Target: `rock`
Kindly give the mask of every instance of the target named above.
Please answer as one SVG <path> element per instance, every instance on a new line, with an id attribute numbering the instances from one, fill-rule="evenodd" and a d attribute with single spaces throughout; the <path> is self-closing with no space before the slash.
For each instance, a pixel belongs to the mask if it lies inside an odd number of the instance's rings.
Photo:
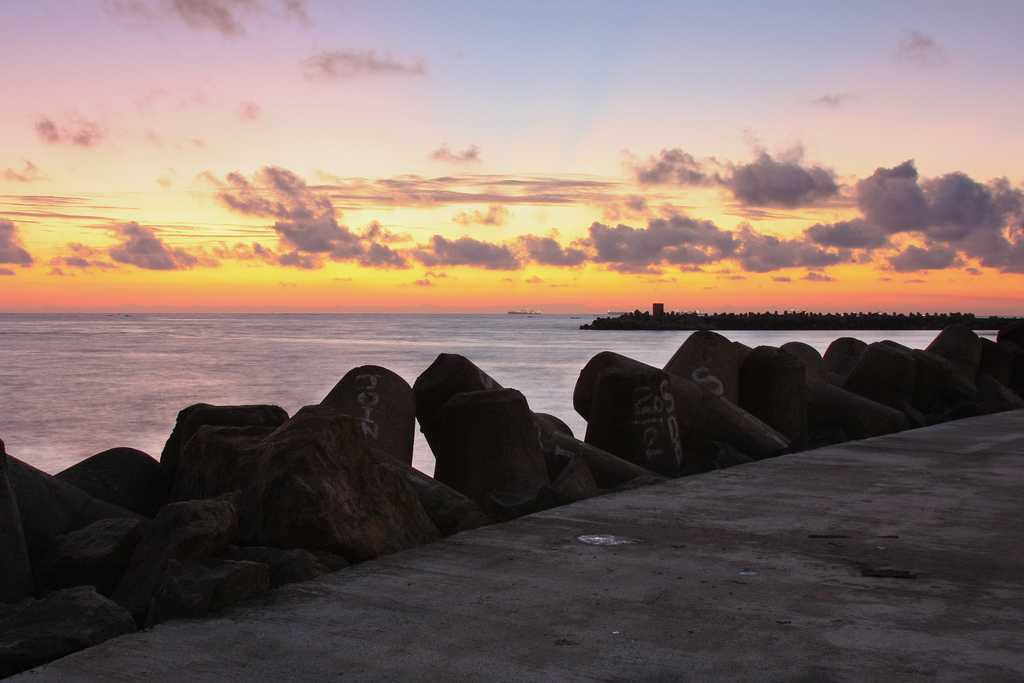
<path id="1" fill-rule="evenodd" d="M 981 340 L 977 334 L 967 326 L 959 323 L 955 323 L 944 328 L 940 333 L 928 346 L 925 350 L 944 358 L 952 364 L 965 380 L 972 384 L 978 371 L 983 351 Z"/>
<path id="2" fill-rule="evenodd" d="M 307 581 L 347 565 L 346 561 L 339 557 L 332 562 L 325 562 L 311 552 L 300 549 L 283 549 L 270 547 L 250 546 L 237 547 L 232 545 L 223 554 L 221 559 L 266 564 L 269 568 L 270 587 L 275 588 L 287 584 Z"/>
<path id="3" fill-rule="evenodd" d="M 983 414 L 997 413 L 1011 410 L 1024 409 L 1024 398 L 990 376 L 985 374 L 979 374 L 976 380 L 978 413 Z"/>
<path id="4" fill-rule="evenodd" d="M 976 413 L 971 411 L 963 412 L 966 407 L 976 403 L 977 391 L 973 383 L 973 375 L 970 381 L 964 377 L 952 363 L 943 357 L 928 351 L 914 350 L 912 354 L 916 363 L 913 407 L 925 415 L 927 422 L 934 423 L 969 416 Z"/>
<path id="5" fill-rule="evenodd" d="M 719 469 L 723 469 L 743 464 L 754 462 L 754 459 L 743 453 L 730 444 L 718 441 L 710 441 L 705 444 L 700 453 L 700 459 L 698 465 L 691 474 L 707 472 Z"/>
<path id="6" fill-rule="evenodd" d="M 494 389 L 456 394 L 446 402 L 436 422 L 434 452 L 436 459 L 435 478 L 472 499 L 488 513 L 501 517 L 517 516 L 524 510 L 534 511 L 539 508 L 538 495 L 550 482 L 534 418 L 522 393 L 512 389 Z"/>
<path id="7" fill-rule="evenodd" d="M 137 519 L 108 519 L 95 522 L 83 528 L 57 537 L 47 553 L 40 562 L 37 574 L 41 586 L 48 590 L 84 585 L 94 586 L 100 594 L 110 595 L 126 570 L 134 552 L 143 535 L 142 521 Z"/>
<path id="8" fill-rule="evenodd" d="M 166 475 L 159 462 L 142 451 L 122 447 L 107 450 L 90 457 L 55 475 L 59 479 L 68 482 L 95 498 L 151 518 L 166 501 L 168 486 Z"/>
<path id="9" fill-rule="evenodd" d="M 774 347 L 759 346 L 750 353 L 742 365 L 740 373 L 740 407 L 752 414 L 785 436 L 794 450 L 804 449 L 807 442 L 807 402 L 806 373 L 803 363 L 793 355 Z"/>
<path id="10" fill-rule="evenodd" d="M 590 412 L 596 391 L 597 384 L 600 378 L 605 372 L 615 369 L 628 370 L 640 362 L 619 354 L 605 351 L 597 354 L 591 358 L 581 371 L 574 388 L 573 401 L 574 410 L 585 419 L 589 421 Z M 644 364 L 639 364 L 645 367 L 651 367 Z"/>
<path id="11" fill-rule="evenodd" d="M 155 591 L 147 619 L 147 627 L 173 618 L 197 618 L 223 609 L 255 595 L 266 592 L 271 586 L 271 575 L 269 565 L 260 562 L 212 559 L 182 563 L 175 560 L 170 561 L 159 586 Z"/>
<path id="12" fill-rule="evenodd" d="M 548 487 L 554 506 L 567 504 L 600 494 L 600 489 L 586 461 L 582 456 L 574 455 L 569 455 L 551 478 L 551 483 Z"/>
<path id="13" fill-rule="evenodd" d="M 999 344 L 987 338 L 981 338 L 981 356 L 978 374 L 987 374 L 1005 386 L 1010 386 L 1013 373 L 1014 362 L 1017 352 L 1004 344 Z"/>
<path id="14" fill-rule="evenodd" d="M 12 675 L 135 630 L 135 625 L 129 613 L 110 600 L 100 595 L 91 587 L 76 587 L 50 593 L 40 600 L 23 602 L 0 611 L 0 677 Z"/>
<path id="15" fill-rule="evenodd" d="M 138 518 L 138 514 L 94 498 L 76 487 L 41 471 L 13 457 L 8 456 L 8 478 L 17 499 L 25 539 L 31 561 L 35 566 L 47 551 L 57 536 L 82 528 L 98 520 L 116 518 Z"/>
<path id="16" fill-rule="evenodd" d="M 276 428 L 265 426 L 232 427 L 220 426 L 201 426 L 183 448 L 179 457 L 169 497 L 172 501 L 195 500 L 214 498 L 235 491 L 247 490 L 258 477 L 262 456 L 263 440 L 274 432 Z"/>
<path id="17" fill-rule="evenodd" d="M 744 454 L 757 460 L 776 456 L 789 452 L 790 444 L 787 438 L 770 426 L 753 415 L 725 399 L 706 393 L 703 398 L 703 409 L 696 421 L 695 433 L 690 440 L 701 451 L 705 450 L 709 442 L 718 441 L 729 444 Z"/>
<path id="18" fill-rule="evenodd" d="M 416 414 L 416 396 L 407 382 L 394 372 L 379 366 L 367 365 L 351 369 L 323 400 L 320 405 L 333 408 L 344 414 L 363 418 L 362 425 L 366 436 L 375 447 L 407 465 L 412 464 Z"/>
<path id="19" fill-rule="evenodd" d="M 739 370 L 742 358 L 745 354 L 741 346 L 736 345 L 723 336 L 714 332 L 700 330 L 692 333 L 684 342 L 664 367 L 665 372 L 686 378 L 706 388 L 712 393 L 737 403 L 739 398 Z"/>
<path id="20" fill-rule="evenodd" d="M 794 341 L 782 345 L 780 349 L 788 353 L 798 359 L 804 367 L 806 374 L 807 382 L 818 381 L 824 381 L 826 378 L 826 372 L 822 355 L 813 347 L 806 343 Z"/>
<path id="21" fill-rule="evenodd" d="M 997 339 L 999 343 L 1009 342 L 1020 348 L 1024 348 L 1024 320 L 1018 320 L 1007 325 L 998 332 Z"/>
<path id="22" fill-rule="evenodd" d="M 247 544 L 326 551 L 338 554 L 353 563 L 435 540 L 440 536 L 408 481 L 381 461 L 366 438 L 361 419 L 339 414 L 326 406 L 306 406 L 285 424 L 263 439 L 255 479 L 242 485 L 245 514 L 253 523 L 245 522 Z"/>
<path id="23" fill-rule="evenodd" d="M 575 438 L 572 430 L 565 422 L 553 415 L 535 412 L 534 415 L 540 427 L 547 432 L 560 433 L 571 438 Z"/>
<path id="24" fill-rule="evenodd" d="M 32 595 L 34 588 L 33 575 L 19 510 L 18 502 L 8 478 L 8 457 L 2 440 L 0 440 L 0 603 L 8 603 L 17 602 Z"/>
<path id="25" fill-rule="evenodd" d="M 851 440 L 863 439 L 906 430 L 909 426 L 906 416 L 900 411 L 823 381 L 813 381 L 808 386 L 808 417 L 811 442 L 815 447 Z"/>
<path id="26" fill-rule="evenodd" d="M 229 426 L 236 427 L 255 426 L 276 428 L 289 419 L 287 413 L 278 406 L 269 405 L 216 406 L 202 403 L 189 406 L 178 413 L 175 425 L 161 455 L 160 462 L 167 474 L 168 481 L 173 483 L 180 453 L 189 440 L 202 426 Z"/>
<path id="27" fill-rule="evenodd" d="M 926 424 L 924 417 L 913 405 L 916 376 L 916 361 L 911 350 L 901 345 L 889 341 L 873 343 L 867 346 L 857 363 L 850 373 L 844 385 L 845 389 L 864 397 L 903 412 L 908 418 L 911 427 L 920 427 Z"/>
<path id="28" fill-rule="evenodd" d="M 823 358 L 823 362 L 826 372 L 836 377 L 838 384 L 843 385 L 869 346 L 864 341 L 850 337 L 840 337 L 833 341 L 826 350 Z"/>
<path id="29" fill-rule="evenodd" d="M 620 355 L 612 364 L 606 364 L 602 358 L 606 354 L 598 354 L 581 373 L 574 404 L 584 382 L 591 374 L 591 367 L 596 361 L 607 367 L 599 375 L 592 396 L 585 442 L 663 476 L 676 476 L 684 469 L 688 455 L 684 448 L 684 439 L 689 432 L 702 402 L 702 391 L 698 384 Z"/>
<path id="30" fill-rule="evenodd" d="M 417 418 L 420 424 L 420 428 L 432 450 L 436 453 L 435 431 L 442 409 L 449 399 L 459 393 L 498 389 L 503 388 L 497 382 L 465 357 L 455 354 L 440 354 L 435 360 L 416 380 L 413 386 L 416 399 Z"/>
<path id="31" fill-rule="evenodd" d="M 128 609 L 139 624 L 145 624 L 152 597 L 161 584 L 171 561 L 184 562 L 204 559 L 218 554 L 228 546 L 238 542 L 238 515 L 235 497 L 227 496 L 219 499 L 175 502 L 164 506 L 153 520 L 146 525 L 142 539 L 135 548 L 127 570 L 116 587 L 113 597 L 116 602 Z"/>
<path id="32" fill-rule="evenodd" d="M 453 488 L 411 467 L 404 467 L 403 475 L 416 493 L 423 508 L 442 535 L 446 537 L 459 532 L 468 530 L 489 524 L 491 520 L 477 503 Z"/>
<path id="33" fill-rule="evenodd" d="M 556 477 L 570 458 L 579 458 L 585 461 L 597 485 L 602 489 L 614 489 L 635 478 L 644 477 L 663 479 L 651 471 L 616 456 L 592 445 L 576 439 L 561 432 L 545 428 L 541 422 L 541 445 L 549 471 L 549 478 L 554 471 Z"/>
<path id="34" fill-rule="evenodd" d="M 192 495 L 217 495 L 234 490 L 241 491 L 241 531 L 246 544 L 338 553 L 350 561 L 360 561 L 436 539 L 439 535 L 404 476 L 380 460 L 379 452 L 371 446 L 362 418 L 345 415 L 328 406 L 306 406 L 281 427 L 271 431 L 264 427 L 203 427 L 183 450 L 172 494 L 174 498 Z"/>

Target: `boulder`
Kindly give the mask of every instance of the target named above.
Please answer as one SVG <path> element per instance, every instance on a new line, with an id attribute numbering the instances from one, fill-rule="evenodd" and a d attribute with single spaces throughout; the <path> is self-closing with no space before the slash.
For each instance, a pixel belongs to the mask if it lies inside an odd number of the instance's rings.
<path id="1" fill-rule="evenodd" d="M 243 487 L 243 515 L 247 544 L 326 551 L 340 555 L 350 562 L 361 561 L 435 540 L 440 536 L 409 482 L 381 459 L 367 440 L 361 418 L 339 414 L 327 406 L 306 406 L 286 423 L 262 440 L 255 477 Z"/>
<path id="2" fill-rule="evenodd" d="M 83 586 L 53 592 L 38 600 L 23 602 L 0 611 L 0 678 L 21 672 L 135 630 L 135 624 L 128 612 L 90 587 Z"/>
<path id="3" fill-rule="evenodd" d="M 959 323 L 955 323 L 944 328 L 939 334 L 928 346 L 925 350 L 946 359 L 968 383 L 973 383 L 979 368 L 983 351 L 981 339 L 972 329 L 965 325 Z"/>
<path id="4" fill-rule="evenodd" d="M 218 499 L 175 502 L 164 506 L 144 530 L 143 537 L 134 550 L 128 567 L 113 593 L 114 600 L 129 610 L 139 624 L 145 624 L 153 596 L 162 583 L 171 561 L 186 562 L 204 559 L 214 556 L 238 541 L 238 515 L 235 497 L 226 496 Z"/>
<path id="5" fill-rule="evenodd" d="M 975 403 L 978 394 L 971 375 L 970 381 L 948 360 L 930 351 L 914 350 L 912 354 L 916 364 L 913 403 L 914 408 L 923 414 L 929 423 L 934 423 L 967 416 L 974 414 L 968 407 Z"/>
<path id="6" fill-rule="evenodd" d="M 571 458 L 579 458 L 585 461 L 597 485 L 602 489 L 611 490 L 639 477 L 647 477 L 660 480 L 661 477 L 646 469 L 585 442 L 576 439 L 562 432 L 547 428 L 541 421 L 541 445 L 549 471 L 557 474 Z"/>
<path id="7" fill-rule="evenodd" d="M 8 478 L 8 458 L 2 441 L 0 441 L 0 603 L 8 603 L 17 602 L 32 595 L 34 588 L 33 574 L 23 530 L 18 502 Z"/>
<path id="8" fill-rule="evenodd" d="M 413 387 L 416 399 L 417 418 L 420 424 L 420 428 L 432 450 L 436 453 L 435 431 L 442 409 L 449 399 L 460 393 L 498 389 L 503 388 L 497 382 L 465 357 L 457 354 L 440 354 L 434 361 L 415 381 Z"/>
<path id="9" fill-rule="evenodd" d="M 233 491 L 247 490 L 257 478 L 262 456 L 262 441 L 277 429 L 267 426 L 230 427 L 226 426 L 201 426 L 183 448 L 178 459 L 169 499 L 173 501 L 194 500 L 214 498 Z"/>
<path id="10" fill-rule="evenodd" d="M 56 589 L 84 585 L 94 586 L 100 594 L 110 595 L 126 570 L 134 552 L 143 535 L 142 521 L 137 519 L 107 519 L 95 522 L 83 528 L 57 537 L 39 565 L 37 573 L 41 587 L 48 589 Z"/>
<path id="11" fill-rule="evenodd" d="M 333 408 L 344 414 L 363 418 L 362 427 L 369 442 L 383 452 L 408 465 L 412 464 L 416 413 L 416 396 L 407 382 L 394 372 L 379 366 L 367 365 L 351 369 L 319 404 Z"/>
<path id="12" fill-rule="evenodd" d="M 560 433 L 571 438 L 575 437 L 573 431 L 565 422 L 556 416 L 544 413 L 536 413 L 535 411 L 534 415 L 541 429 L 547 432 L 551 432 Z"/>
<path id="13" fill-rule="evenodd" d="M 671 374 L 686 378 L 704 387 L 712 393 L 737 403 L 739 398 L 739 370 L 744 353 L 741 348 L 719 334 L 711 331 L 699 330 L 692 333 L 679 348 L 663 369 Z"/>
<path id="14" fill-rule="evenodd" d="M 806 373 L 803 363 L 793 355 L 771 346 L 759 346 L 752 351 L 743 363 L 740 374 L 740 407 L 752 414 L 785 436 L 794 450 L 804 449 L 807 442 L 807 386 Z"/>
<path id="15" fill-rule="evenodd" d="M 597 376 L 597 383 L 593 390 L 585 442 L 663 476 L 677 476 L 684 469 L 688 455 L 684 447 L 684 441 L 696 419 L 702 400 L 702 390 L 696 383 L 634 360 L 621 356 Z M 577 396 L 584 380 L 590 372 L 588 368 L 604 354 L 598 354 L 584 369 L 577 384 Z"/>
<path id="16" fill-rule="evenodd" d="M 159 586 L 154 593 L 147 619 L 147 627 L 173 618 L 197 618 L 223 609 L 255 595 L 268 591 L 271 586 L 271 573 L 268 565 L 261 562 L 213 559 L 181 563 L 175 560 L 169 562 Z"/>
<path id="17" fill-rule="evenodd" d="M 275 428 L 287 421 L 288 415 L 282 408 L 272 405 L 217 406 L 200 403 L 189 406 L 178 413 L 174 428 L 163 449 L 160 460 L 161 465 L 166 471 L 168 481 L 173 483 L 180 453 L 189 440 L 202 426 L 231 426 L 236 427 L 255 426 Z"/>
<path id="18" fill-rule="evenodd" d="M 578 455 L 568 455 L 560 466 L 557 466 L 551 476 L 551 483 L 548 487 L 551 496 L 552 506 L 563 505 L 600 494 L 600 489 L 585 459 Z"/>
<path id="19" fill-rule="evenodd" d="M 754 462 L 753 459 L 730 444 L 718 441 L 709 441 L 704 443 L 699 453 L 700 458 L 692 472 L 687 474 L 697 474 Z"/>
<path id="20" fill-rule="evenodd" d="M 1000 344 L 1005 342 L 1014 344 L 1019 348 L 1024 348 L 1024 320 L 1018 320 L 1005 326 L 998 332 L 997 339 Z"/>
<path id="21" fill-rule="evenodd" d="M 988 375 L 1005 386 L 1009 387 L 1011 383 L 1015 358 L 1018 353 L 1007 344 L 999 344 L 987 338 L 981 338 L 980 342 L 981 348 L 981 356 L 979 364 L 978 374 L 984 374 Z"/>
<path id="22" fill-rule="evenodd" d="M 35 565 L 49 549 L 57 536 L 82 528 L 98 520 L 116 518 L 139 518 L 135 513 L 94 498 L 76 487 L 41 471 L 13 457 L 8 456 L 8 478 L 17 499 L 25 539 L 31 562 Z"/>
<path id="23" fill-rule="evenodd" d="M 976 379 L 978 413 L 983 414 L 997 413 L 1011 410 L 1024 409 L 1024 398 L 987 374 L 979 374 Z"/>
<path id="24" fill-rule="evenodd" d="M 906 416 L 900 411 L 823 381 L 813 381 L 808 386 L 808 417 L 811 442 L 813 446 L 823 446 L 850 440 L 857 440 L 901 431 L 910 427 Z"/>
<path id="25" fill-rule="evenodd" d="M 121 447 L 107 450 L 90 457 L 54 476 L 79 488 L 95 498 L 151 518 L 166 501 L 168 486 L 165 472 L 158 461 L 145 453 L 131 448 Z"/>
<path id="26" fill-rule="evenodd" d="M 710 442 L 717 441 L 728 444 L 744 454 L 756 460 L 777 456 L 789 452 L 791 443 L 785 436 L 758 418 L 727 400 L 705 392 L 700 414 L 690 441 L 699 450 L 704 451 Z"/>
<path id="27" fill-rule="evenodd" d="M 491 520 L 477 503 L 453 488 L 411 467 L 404 467 L 402 474 L 415 492 L 424 510 L 443 537 L 489 524 Z"/>
<path id="28" fill-rule="evenodd" d="M 780 349 L 788 353 L 798 359 L 804 367 L 806 374 L 807 382 L 820 381 L 826 380 L 826 372 L 822 355 L 813 347 L 803 342 L 793 341 L 782 345 Z"/>
<path id="29" fill-rule="evenodd" d="M 221 559 L 263 564 L 269 566 L 269 575 L 270 587 L 275 588 L 287 584 L 307 581 L 347 565 L 346 561 L 339 557 L 332 562 L 326 562 L 316 555 L 308 551 L 300 549 L 285 549 L 255 546 L 231 546 L 222 554 Z"/>
<path id="30" fill-rule="evenodd" d="M 866 398 L 901 411 L 907 416 L 912 428 L 926 425 L 924 417 L 913 405 L 916 377 L 916 362 L 912 350 L 893 342 L 886 341 L 869 344 L 847 378 L 844 388 Z"/>
<path id="31" fill-rule="evenodd" d="M 589 421 L 591 408 L 596 390 L 597 383 L 603 373 L 613 369 L 629 369 L 639 362 L 617 353 L 605 351 L 597 354 L 591 358 L 581 371 L 574 388 L 573 399 L 573 408 L 580 416 Z"/>
<path id="32" fill-rule="evenodd" d="M 513 389 L 492 389 L 457 394 L 446 402 L 435 424 L 435 478 L 470 498 L 490 514 L 505 518 L 518 515 L 524 510 L 533 511 L 540 508 L 538 497 L 544 487 L 550 483 L 534 417 L 523 394 Z"/>
<path id="33" fill-rule="evenodd" d="M 833 341 L 826 350 L 823 358 L 824 370 L 835 378 L 837 384 L 843 384 L 860 360 L 868 346 L 864 341 L 851 337 L 840 337 Z"/>

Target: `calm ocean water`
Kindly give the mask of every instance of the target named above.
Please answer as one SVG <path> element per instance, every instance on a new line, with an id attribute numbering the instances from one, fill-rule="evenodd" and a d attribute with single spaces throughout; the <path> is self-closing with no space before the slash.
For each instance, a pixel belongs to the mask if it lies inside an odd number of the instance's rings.
<path id="1" fill-rule="evenodd" d="M 616 351 L 661 367 L 690 333 L 582 331 L 576 328 L 593 316 L 429 315 L 0 315 L 0 434 L 10 453 L 53 474 L 99 451 L 116 446 L 132 446 L 158 457 L 179 409 L 196 402 L 219 404 L 275 403 L 292 413 L 305 404 L 317 403 L 349 369 L 365 363 L 388 367 L 412 383 L 440 352 L 465 354 L 504 386 L 522 390 L 534 410 L 560 416 L 582 437 L 586 424 L 572 411 L 571 395 L 579 371 L 591 356 L 602 350 Z M 832 340 L 849 332 L 728 332 L 727 336 L 751 346 L 801 340 L 823 351 Z M 860 332 L 855 335 L 869 342 L 889 338 L 912 347 L 923 347 L 935 336 L 934 332 Z M 423 471 L 433 472 L 433 456 L 418 432 L 414 464 Z"/>

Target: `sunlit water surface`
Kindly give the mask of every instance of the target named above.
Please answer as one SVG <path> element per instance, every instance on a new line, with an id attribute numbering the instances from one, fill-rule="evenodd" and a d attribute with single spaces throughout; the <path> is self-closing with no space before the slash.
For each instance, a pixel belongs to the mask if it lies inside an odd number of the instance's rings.
<path id="1" fill-rule="evenodd" d="M 193 316 L 141 315 L 0 315 L 0 436 L 12 454 L 50 473 L 59 471 L 92 454 L 114 446 L 132 446 L 158 457 L 179 409 L 196 402 L 219 404 L 275 403 L 292 413 L 303 405 L 318 403 L 349 368 L 365 364 L 385 366 L 412 382 L 441 352 L 465 354 L 504 386 L 522 390 L 534 411 L 551 413 L 565 420 L 581 437 L 586 423 L 572 410 L 571 395 L 579 371 L 591 356 L 602 350 L 616 351 L 661 367 L 690 333 L 585 331 L 577 329 L 592 316 L 430 315 L 350 315 L 215 315 Z M 851 334 L 869 342 L 888 338 L 918 349 L 927 345 L 935 332 L 761 332 L 726 332 L 726 336 L 752 346 L 800 340 L 823 352 L 834 338 Z M 433 472 L 433 456 L 418 432 L 413 463 L 423 471 Z"/>

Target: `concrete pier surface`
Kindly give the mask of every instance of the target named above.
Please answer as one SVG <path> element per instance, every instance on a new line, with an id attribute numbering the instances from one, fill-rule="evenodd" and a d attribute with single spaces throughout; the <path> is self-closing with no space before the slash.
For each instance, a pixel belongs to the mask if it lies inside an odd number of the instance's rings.
<path id="1" fill-rule="evenodd" d="M 903 680 L 1024 681 L 1024 410 L 815 450 L 594 499 L 460 535 L 273 592 L 268 598 L 206 620 L 173 622 L 113 640 L 15 678 L 36 681 L 474 680 L 529 681 L 623 680 L 890 681 Z"/>

